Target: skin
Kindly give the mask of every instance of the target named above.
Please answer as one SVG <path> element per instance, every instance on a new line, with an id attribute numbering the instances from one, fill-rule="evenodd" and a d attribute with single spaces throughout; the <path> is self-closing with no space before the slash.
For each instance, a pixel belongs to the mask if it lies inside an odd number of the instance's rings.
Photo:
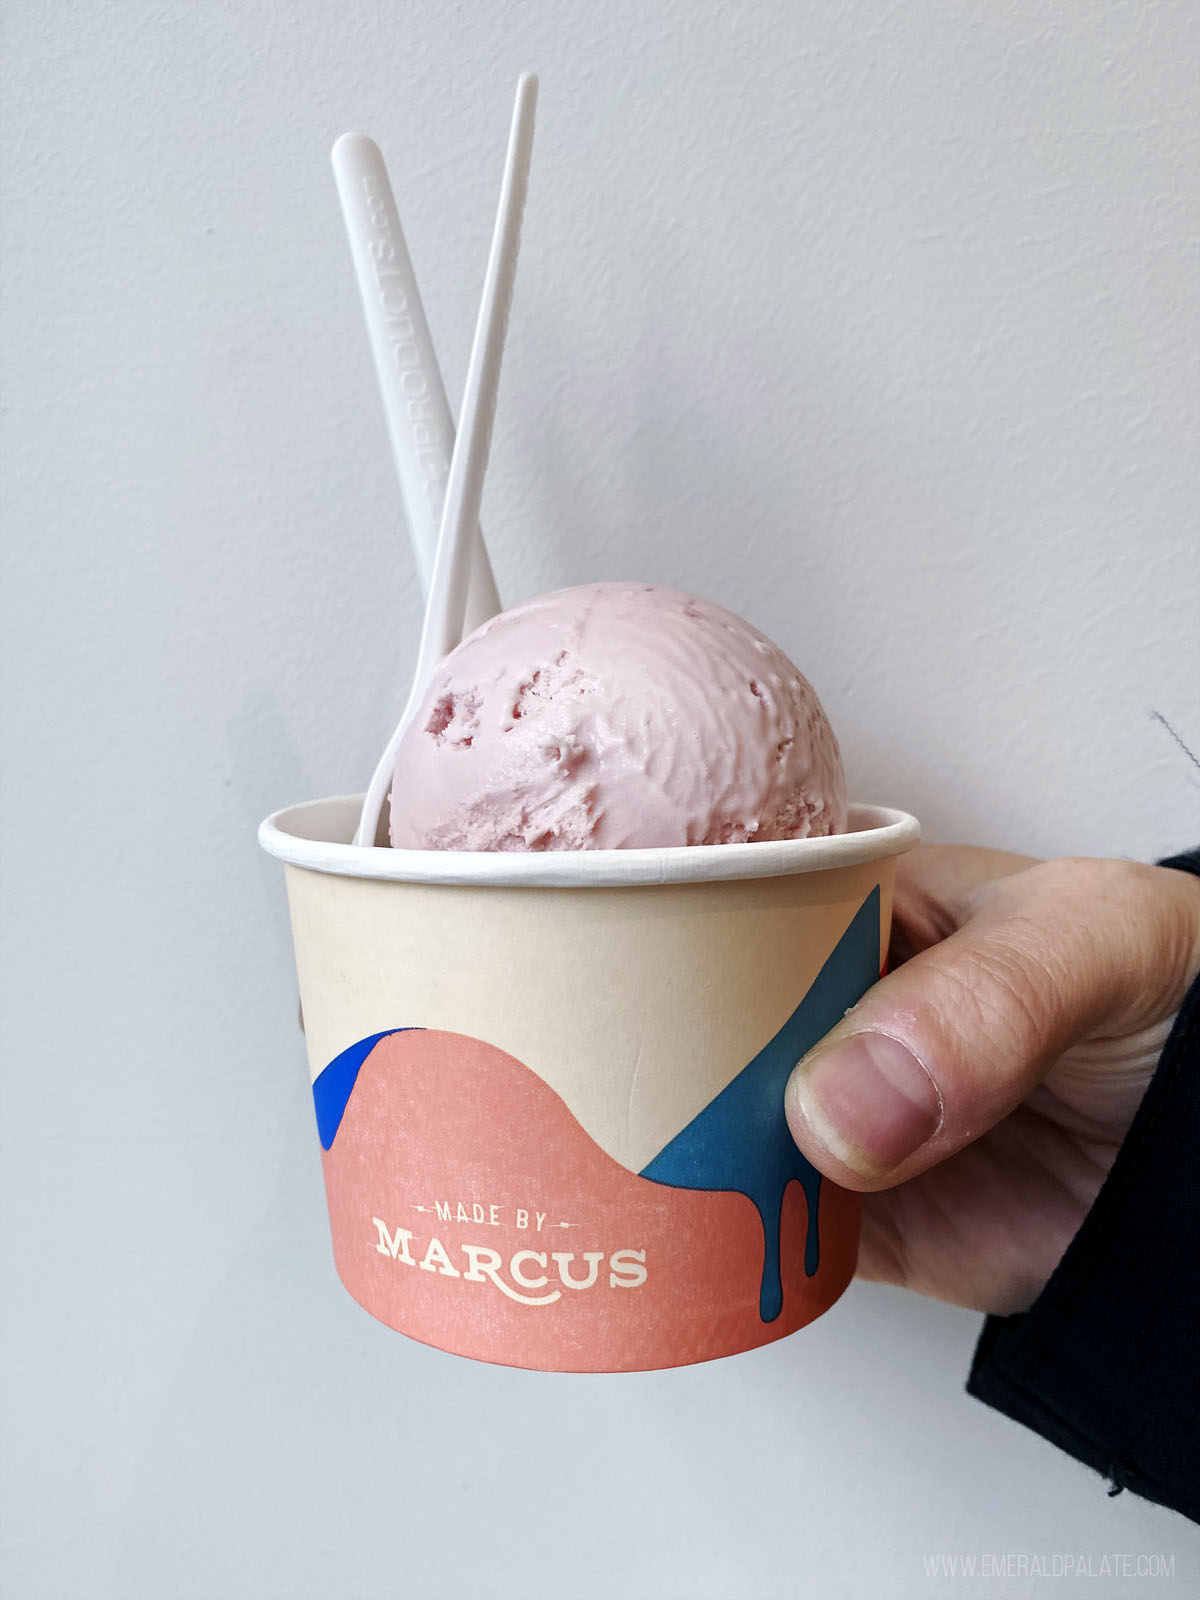
<path id="1" fill-rule="evenodd" d="M 786 1096 L 789 1122 L 800 1149 L 831 1180 L 865 1194 L 859 1274 L 974 1309 L 1005 1314 L 1026 1309 L 1044 1286 L 1106 1177 L 1156 1065 L 1175 1013 L 1200 969 L 1200 880 L 1183 872 L 1120 861 L 1069 859 L 1048 862 L 972 847 L 922 846 L 899 864 L 889 973 L 795 1071 Z M 833 1051 L 853 1035 L 877 1031 L 908 1046 L 932 1079 L 933 1123 L 919 1149 L 901 1155 L 878 1107 L 837 1098 Z"/>

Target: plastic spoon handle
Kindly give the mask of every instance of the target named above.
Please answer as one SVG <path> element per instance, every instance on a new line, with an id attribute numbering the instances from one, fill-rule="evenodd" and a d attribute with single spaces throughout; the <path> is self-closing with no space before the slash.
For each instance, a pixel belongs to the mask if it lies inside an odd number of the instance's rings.
<path id="1" fill-rule="evenodd" d="M 331 161 L 349 242 L 423 596 L 428 598 L 455 434 L 443 381 L 383 157 L 373 139 L 353 131 L 340 137 L 333 147 Z M 501 609 L 494 578 L 481 532 L 474 541 L 470 571 L 468 622 L 472 629 Z"/>
<path id="2" fill-rule="evenodd" d="M 424 697 L 437 664 L 461 641 L 469 570 L 470 533 L 477 525 L 495 415 L 501 365 L 514 284 L 531 153 L 537 89 L 536 75 L 524 74 L 519 80 L 497 216 L 467 376 L 459 431 L 453 452 L 427 610 L 412 688 L 403 715 L 377 766 L 366 795 L 355 844 L 375 844 L 397 747 Z"/>

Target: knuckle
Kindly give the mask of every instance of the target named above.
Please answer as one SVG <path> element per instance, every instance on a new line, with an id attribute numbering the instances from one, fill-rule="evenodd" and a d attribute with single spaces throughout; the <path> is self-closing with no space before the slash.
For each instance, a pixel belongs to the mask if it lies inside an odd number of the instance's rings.
<path id="1" fill-rule="evenodd" d="M 1007 938 L 989 938 L 975 947 L 967 960 L 964 980 L 974 992 L 976 1009 L 994 1032 L 1001 1028 L 1009 1043 L 1019 1048 L 1022 1054 L 1034 1054 L 1052 1030 L 1051 1021 L 1067 1009 L 1068 986 L 1054 956 L 1030 937 L 1032 927 L 1021 919 L 1009 924 Z"/>
<path id="2" fill-rule="evenodd" d="M 1053 904 L 1087 905 L 1106 904 L 1127 899 L 1137 893 L 1140 874 L 1150 870 L 1138 863 L 1117 859 L 1078 857 L 1063 857 L 1039 864 L 1027 874 L 1032 889 Z"/>
<path id="3" fill-rule="evenodd" d="M 1065 857 L 1040 864 L 1022 875 L 1026 882 L 1018 910 L 1010 906 L 1009 927 L 1024 919 L 1038 926 L 1033 947 L 1038 963 L 1051 981 L 1058 972 L 1062 994 L 1073 992 L 1113 1016 L 1145 1020 L 1179 1004 L 1191 970 L 1200 957 L 1200 894 L 1192 905 L 1186 892 L 1181 895 L 1170 870 L 1126 859 Z"/>

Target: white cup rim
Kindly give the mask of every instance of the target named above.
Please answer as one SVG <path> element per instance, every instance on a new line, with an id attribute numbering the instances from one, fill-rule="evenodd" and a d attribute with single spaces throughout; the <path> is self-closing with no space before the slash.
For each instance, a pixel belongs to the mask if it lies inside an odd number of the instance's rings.
<path id="1" fill-rule="evenodd" d="M 676 847 L 557 852 L 428 851 L 356 846 L 351 843 L 362 803 L 360 794 L 318 799 L 276 811 L 259 825 L 258 840 L 266 852 L 290 865 L 322 873 L 381 881 L 496 887 L 616 887 L 754 879 L 848 867 L 904 853 L 917 844 L 921 833 L 917 819 L 900 810 L 868 804 L 850 804 L 848 832 L 823 838 Z"/>

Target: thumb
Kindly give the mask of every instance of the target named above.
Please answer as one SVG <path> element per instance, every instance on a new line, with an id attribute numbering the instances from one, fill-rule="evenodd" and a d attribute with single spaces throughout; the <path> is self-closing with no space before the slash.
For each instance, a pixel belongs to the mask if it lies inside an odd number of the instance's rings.
<path id="1" fill-rule="evenodd" d="M 788 1123 L 800 1149 L 823 1173 L 847 1188 L 870 1191 L 892 1186 L 934 1165 L 983 1134 L 1011 1111 L 1073 1042 L 1096 1033 L 1125 1034 L 1168 1015 L 1181 1004 L 1199 942 L 1196 884 L 1181 873 L 1124 862 L 1071 860 L 1043 863 L 997 883 L 965 925 L 879 982 L 850 1014 L 796 1067 L 787 1087 Z"/>

